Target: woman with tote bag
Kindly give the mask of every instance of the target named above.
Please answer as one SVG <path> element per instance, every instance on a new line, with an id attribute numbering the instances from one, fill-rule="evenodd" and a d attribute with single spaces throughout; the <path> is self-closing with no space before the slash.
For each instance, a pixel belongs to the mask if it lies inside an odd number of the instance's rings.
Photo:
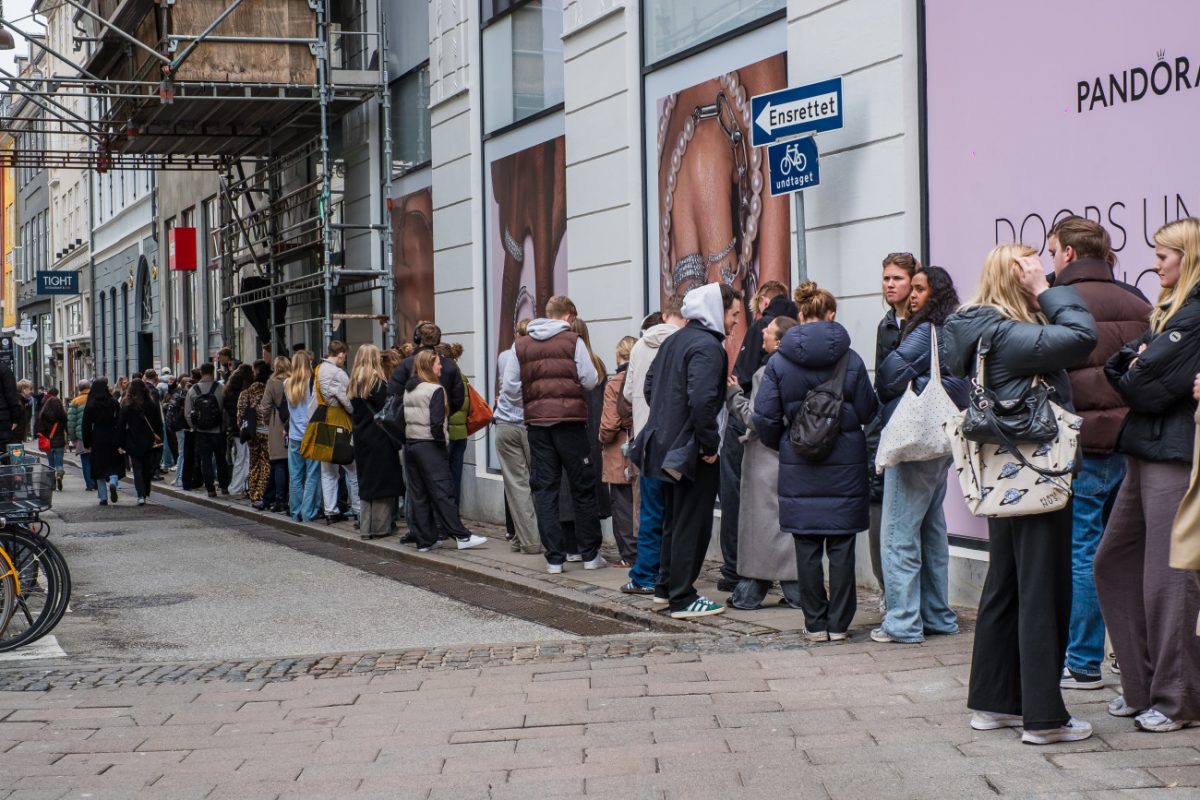
<path id="1" fill-rule="evenodd" d="M 1036 745 L 1090 738 L 1091 725 L 1068 714 L 1059 685 L 1067 646 L 1072 585 L 1072 515 L 1070 503 L 1057 511 L 987 519 L 991 554 L 979 606 L 967 703 L 974 712 L 970 725 L 978 731 L 1024 726 L 1022 741 Z M 1066 406 L 1072 394 L 1065 370 L 1085 361 L 1097 341 L 1096 325 L 1077 290 L 1069 286 L 1050 287 L 1036 250 L 1023 245 L 1002 245 L 992 249 L 985 260 L 979 286 L 964 307 L 947 319 L 943 329 L 946 367 L 956 376 L 974 376 L 978 365 L 977 352 L 982 338 L 989 337 L 994 344 L 986 358 L 985 388 L 1002 401 L 1018 399 L 1027 392 L 1036 377 L 1053 387 Z"/>
<path id="2" fill-rule="evenodd" d="M 951 457 L 948 439 L 940 429 L 941 419 L 928 419 L 929 415 L 949 417 L 968 402 L 966 381 L 943 374 L 940 356 L 942 346 L 938 336 L 947 317 L 956 310 L 960 301 L 950 275 L 941 267 L 931 266 L 918 270 L 911 281 L 910 312 L 899 345 L 885 358 L 876 375 L 876 390 L 883 404 L 883 429 L 878 454 L 896 462 L 885 471 L 882 518 L 883 561 L 886 613 L 881 625 L 870 633 L 873 641 L 912 643 L 924 641 L 926 633 L 948 635 L 959 632 L 955 612 L 949 607 L 948 592 L 949 545 L 943 506 Z M 911 441 L 907 452 L 888 446 L 903 436 L 904 425 L 922 441 Z M 946 448 L 938 455 L 938 436 Z M 921 431 L 922 426 L 935 425 L 934 431 Z"/>

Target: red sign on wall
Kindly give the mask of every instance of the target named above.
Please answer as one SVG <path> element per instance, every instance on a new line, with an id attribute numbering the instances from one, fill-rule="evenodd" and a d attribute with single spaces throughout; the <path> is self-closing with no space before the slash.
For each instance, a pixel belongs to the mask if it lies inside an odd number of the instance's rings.
<path id="1" fill-rule="evenodd" d="M 168 259 L 169 269 L 193 271 L 197 270 L 197 230 L 193 227 L 173 227 L 168 234 Z"/>

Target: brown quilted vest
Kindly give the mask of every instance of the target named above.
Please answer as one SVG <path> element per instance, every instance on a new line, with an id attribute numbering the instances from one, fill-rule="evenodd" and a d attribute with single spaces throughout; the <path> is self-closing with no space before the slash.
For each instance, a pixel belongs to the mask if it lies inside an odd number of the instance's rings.
<path id="1" fill-rule="evenodd" d="M 514 346 L 520 370 L 525 424 L 544 425 L 567 422 L 586 422 L 588 418 L 588 407 L 575 362 L 575 352 L 578 335 L 570 331 L 563 331 L 544 341 L 537 340 L 530 336 L 519 337 Z"/>

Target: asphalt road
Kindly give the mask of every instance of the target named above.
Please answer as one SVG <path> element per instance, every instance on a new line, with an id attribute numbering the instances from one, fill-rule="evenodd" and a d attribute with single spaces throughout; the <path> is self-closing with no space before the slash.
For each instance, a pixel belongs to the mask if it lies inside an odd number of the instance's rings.
<path id="1" fill-rule="evenodd" d="M 55 632 L 58 643 L 72 660 L 114 659 L 124 661 L 258 658 L 469 643 L 492 643 L 570 638 L 560 631 L 471 606 L 333 561 L 253 538 L 233 528 L 217 528 L 190 515 L 186 504 L 172 503 L 170 510 L 154 502 L 140 509 L 126 493 L 117 504 L 99 508 L 95 495 L 84 491 L 79 473 L 69 470 L 64 491 L 55 495 L 55 508 L 45 516 L 52 526 L 51 537 L 69 560 L 74 584 L 71 609 Z"/>

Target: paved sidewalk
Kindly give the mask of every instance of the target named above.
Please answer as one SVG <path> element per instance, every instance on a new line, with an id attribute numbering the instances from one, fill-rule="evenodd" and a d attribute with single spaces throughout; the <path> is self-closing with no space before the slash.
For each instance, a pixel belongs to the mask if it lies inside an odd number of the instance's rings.
<path id="1" fill-rule="evenodd" d="M 685 652 L 674 636 L 644 655 L 624 656 L 616 639 L 592 656 L 588 642 L 531 645 L 524 660 L 478 647 L 459 651 L 458 660 L 382 654 L 366 661 L 328 656 L 325 677 L 204 676 L 174 680 L 188 665 L 126 671 L 107 665 L 109 685 L 56 684 L 47 690 L 0 691 L 0 759 L 5 777 L 2 798 L 306 798 L 450 798 L 454 800 L 567 797 L 714 800 L 791 796 L 821 800 L 1007 797 L 1173 800 L 1200 796 L 1200 730 L 1161 735 L 1134 732 L 1132 721 L 1110 717 L 1102 710 L 1113 691 L 1067 693 L 1072 713 L 1092 721 L 1098 734 L 1087 742 L 1041 747 L 1021 745 L 1018 731 L 975 732 L 969 728 L 965 697 L 971 639 L 968 633 L 918 645 L 838 644 L 807 648 L 740 637 L 728 639 L 730 652 Z"/>

